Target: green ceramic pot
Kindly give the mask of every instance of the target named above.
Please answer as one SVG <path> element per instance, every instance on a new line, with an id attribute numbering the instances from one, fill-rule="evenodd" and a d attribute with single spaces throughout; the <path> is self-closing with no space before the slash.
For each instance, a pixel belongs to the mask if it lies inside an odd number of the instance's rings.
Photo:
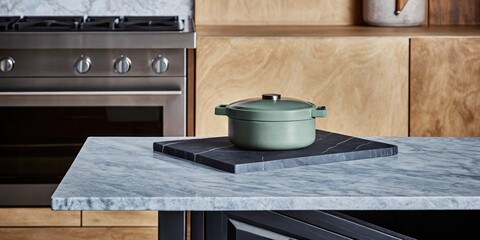
<path id="1" fill-rule="evenodd" d="M 325 106 L 319 107 L 312 103 L 289 98 L 281 98 L 281 94 L 263 94 L 261 98 L 244 100 L 232 103 L 227 105 L 223 104 L 215 107 L 215 115 L 224 115 L 229 117 L 228 129 L 229 140 L 235 145 L 246 149 L 263 150 L 289 150 L 303 148 L 308 146 L 314 142 L 315 138 L 315 117 L 326 117 L 326 110 Z"/>

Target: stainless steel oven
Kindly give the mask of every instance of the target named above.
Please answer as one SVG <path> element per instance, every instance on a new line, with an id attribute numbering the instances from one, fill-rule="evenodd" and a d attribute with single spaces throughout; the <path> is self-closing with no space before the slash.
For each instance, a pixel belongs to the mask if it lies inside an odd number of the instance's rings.
<path id="1" fill-rule="evenodd" d="M 67 17 L 58 19 L 54 17 L 26 17 L 20 18 L 0 17 L 0 206 L 48 206 L 51 195 L 65 173 L 88 136 L 186 136 L 186 48 L 195 48 L 195 34 L 190 20 L 176 17 Z M 30 29 L 26 23 L 33 23 Z"/>

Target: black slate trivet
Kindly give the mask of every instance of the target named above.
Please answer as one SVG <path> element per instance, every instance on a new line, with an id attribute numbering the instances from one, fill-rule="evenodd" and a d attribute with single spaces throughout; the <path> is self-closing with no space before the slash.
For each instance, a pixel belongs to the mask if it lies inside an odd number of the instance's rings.
<path id="1" fill-rule="evenodd" d="M 337 162 L 389 156 L 395 155 L 399 152 L 397 146 L 388 144 L 325 131 L 316 130 L 316 141 L 311 145 L 302 149 L 286 151 L 256 151 L 243 149 L 233 146 L 230 142 L 227 137 L 223 137 L 157 142 L 153 145 L 154 151 L 160 152 L 206 165 L 222 170 L 233 173 L 244 173 L 294 167 L 299 166 Z"/>

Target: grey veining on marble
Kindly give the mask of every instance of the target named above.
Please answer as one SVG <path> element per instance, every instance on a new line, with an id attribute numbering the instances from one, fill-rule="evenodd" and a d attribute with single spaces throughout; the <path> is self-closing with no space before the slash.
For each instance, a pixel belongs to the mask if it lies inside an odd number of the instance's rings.
<path id="1" fill-rule="evenodd" d="M 88 15 L 95 16 L 118 15 L 132 15 L 144 16 L 149 15 L 153 16 L 166 15 L 178 15 L 182 17 L 193 16 L 193 0 L 40 0 L 0 0 L 0 15 L 8 16 L 21 15 Z"/>
<path id="2" fill-rule="evenodd" d="M 319 165 L 315 165 L 270 171 L 235 175 L 162 154 L 152 152 L 152 142 L 171 140 L 176 138 L 104 138 L 94 137 L 88 139 L 81 151 L 52 197 L 52 209 L 57 210 L 255 210 L 418 210 L 480 209 L 480 138 L 461 139 L 457 138 L 366 138 L 373 140 L 397 145 L 400 152 L 396 156 Z"/>

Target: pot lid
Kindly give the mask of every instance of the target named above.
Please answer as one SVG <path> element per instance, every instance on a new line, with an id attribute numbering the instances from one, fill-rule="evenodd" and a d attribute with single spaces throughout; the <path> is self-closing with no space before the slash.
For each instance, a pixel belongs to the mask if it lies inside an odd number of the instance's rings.
<path id="1" fill-rule="evenodd" d="M 232 103 L 226 106 L 226 115 L 231 118 L 235 119 L 255 121 L 295 121 L 312 119 L 312 110 L 317 108 L 315 104 L 291 98 L 282 98 L 280 94 L 263 94 L 261 98 L 247 99 Z"/>

